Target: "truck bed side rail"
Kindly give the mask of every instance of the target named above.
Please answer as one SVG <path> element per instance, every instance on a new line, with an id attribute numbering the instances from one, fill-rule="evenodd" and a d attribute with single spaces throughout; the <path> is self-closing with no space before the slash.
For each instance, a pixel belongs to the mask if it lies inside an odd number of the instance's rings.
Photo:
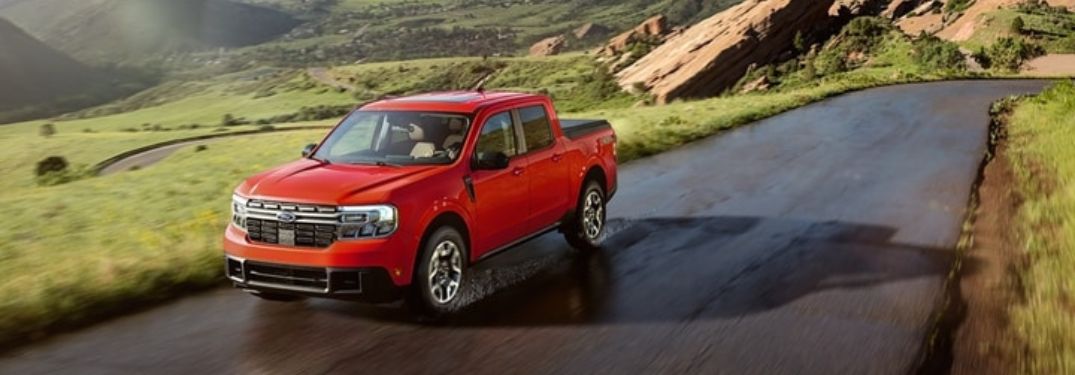
<path id="1" fill-rule="evenodd" d="M 562 130 L 567 138 L 574 140 L 585 136 L 592 133 L 611 128 L 611 124 L 606 120 L 567 119 L 561 119 L 560 121 Z"/>

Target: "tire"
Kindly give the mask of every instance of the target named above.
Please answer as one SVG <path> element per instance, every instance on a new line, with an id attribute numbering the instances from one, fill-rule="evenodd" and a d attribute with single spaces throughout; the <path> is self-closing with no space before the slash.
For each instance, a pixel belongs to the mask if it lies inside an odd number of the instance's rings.
<path id="1" fill-rule="evenodd" d="M 295 295 L 283 294 L 267 292 L 259 291 L 249 291 L 250 294 L 259 298 L 263 300 L 275 302 L 292 302 L 299 301 L 305 299 L 304 297 Z"/>
<path id="2" fill-rule="evenodd" d="M 600 249 L 606 225 L 605 193 L 601 185 L 596 180 L 588 180 L 584 185 L 577 201 L 575 211 L 564 225 L 563 230 L 565 238 L 570 245 L 581 251 L 591 251 Z"/>
<path id="3" fill-rule="evenodd" d="M 469 261 L 465 240 L 458 230 L 450 226 L 442 226 L 434 231 L 423 244 L 408 296 L 408 304 L 420 314 L 435 318 L 458 311 L 463 305 L 460 300 L 468 279 L 466 272 Z"/>

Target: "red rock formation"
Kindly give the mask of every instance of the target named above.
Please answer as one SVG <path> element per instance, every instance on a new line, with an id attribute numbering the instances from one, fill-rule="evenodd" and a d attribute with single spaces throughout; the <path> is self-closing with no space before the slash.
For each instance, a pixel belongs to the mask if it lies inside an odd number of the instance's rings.
<path id="1" fill-rule="evenodd" d="M 671 31 L 667 24 L 667 18 L 662 15 L 657 15 L 646 20 L 641 24 L 632 29 L 612 38 L 597 54 L 608 57 L 619 55 L 627 49 L 632 43 L 649 39 L 660 39 Z"/>
<path id="2" fill-rule="evenodd" d="M 531 46 L 529 50 L 530 56 L 550 56 L 559 54 L 565 45 L 567 39 L 562 35 L 550 37 L 538 42 Z"/>
<path id="3" fill-rule="evenodd" d="M 639 83 L 654 95 L 660 104 L 674 99 L 711 96 L 733 86 L 745 73 L 751 64 L 766 64 L 778 58 L 791 48 L 795 35 L 800 31 L 806 34 L 831 28 L 836 19 L 829 12 L 835 10 L 836 0 L 747 0 L 742 3 L 701 22 L 670 38 L 662 45 L 617 74 L 619 85 L 628 89 Z"/>

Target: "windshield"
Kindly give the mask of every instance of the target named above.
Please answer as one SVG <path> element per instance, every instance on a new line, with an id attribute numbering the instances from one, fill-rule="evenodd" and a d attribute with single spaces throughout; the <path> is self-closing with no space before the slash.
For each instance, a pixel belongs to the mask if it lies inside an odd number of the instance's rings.
<path id="1" fill-rule="evenodd" d="M 453 162 L 461 153 L 466 132 L 470 124 L 470 119 L 462 115 L 439 113 L 411 112 L 390 112 L 356 111 L 343 120 L 313 156 L 313 158 L 331 163 L 354 164 L 381 164 L 404 165 L 429 164 L 447 164 Z"/>

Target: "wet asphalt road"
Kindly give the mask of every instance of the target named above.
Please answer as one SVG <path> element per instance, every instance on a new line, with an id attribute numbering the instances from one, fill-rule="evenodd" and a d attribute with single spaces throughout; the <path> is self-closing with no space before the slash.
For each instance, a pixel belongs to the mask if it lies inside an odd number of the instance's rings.
<path id="1" fill-rule="evenodd" d="M 216 290 L 7 353 L 0 361 L 0 373 L 167 373 L 611 373 L 800 374 L 905 374 L 916 370 L 933 314 L 938 308 L 968 199 L 986 148 L 989 104 L 1005 95 L 1038 91 L 1045 83 L 1024 81 L 938 83 L 881 88 L 835 98 L 623 167 L 620 192 L 610 209 L 612 235 L 605 250 L 588 256 L 572 255 L 558 234 L 549 234 L 477 267 L 472 308 L 453 322 L 437 325 L 419 323 L 395 306 L 371 306 L 320 300 L 293 304 L 263 302 L 232 289 Z"/>

